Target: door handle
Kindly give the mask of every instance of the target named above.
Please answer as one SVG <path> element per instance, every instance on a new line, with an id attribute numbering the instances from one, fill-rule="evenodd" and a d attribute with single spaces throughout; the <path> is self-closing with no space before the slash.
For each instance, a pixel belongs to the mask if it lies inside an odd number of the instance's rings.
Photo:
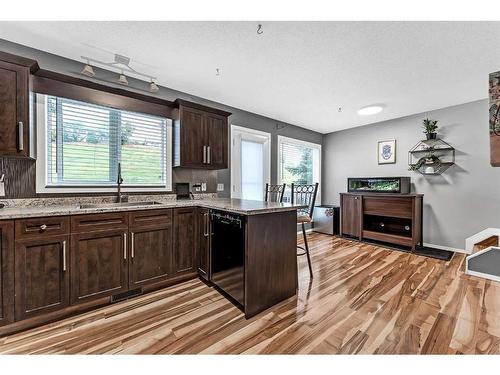
<path id="1" fill-rule="evenodd" d="M 131 257 L 133 260 L 134 256 L 134 232 L 131 232 Z"/>
<path id="2" fill-rule="evenodd" d="M 205 144 L 203 147 L 203 164 L 206 164 L 207 162 L 207 147 Z"/>
<path id="3" fill-rule="evenodd" d="M 211 150 L 210 146 L 207 146 L 207 163 L 210 164 L 211 164 Z"/>
<path id="4" fill-rule="evenodd" d="M 24 147 L 24 126 L 22 121 L 21 121 L 19 122 L 18 123 L 18 151 L 23 151 Z"/>
<path id="5" fill-rule="evenodd" d="M 124 250 L 123 257 L 125 261 L 127 258 L 127 234 L 125 233 L 123 235 L 124 241 L 123 250 Z"/>
<path id="6" fill-rule="evenodd" d="M 66 271 L 67 269 L 67 257 L 66 240 L 64 240 L 63 243 L 63 255 L 62 253 L 63 259 L 63 271 Z"/>

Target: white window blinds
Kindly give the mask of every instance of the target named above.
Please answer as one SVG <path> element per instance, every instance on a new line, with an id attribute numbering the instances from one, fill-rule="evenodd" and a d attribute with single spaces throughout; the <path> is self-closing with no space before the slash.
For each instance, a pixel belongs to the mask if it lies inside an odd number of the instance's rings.
<path id="1" fill-rule="evenodd" d="M 293 184 L 311 184 L 319 182 L 320 156 L 320 150 L 319 145 L 311 145 L 280 136 L 279 145 L 279 169 L 280 183 Z"/>
<path id="2" fill-rule="evenodd" d="M 167 120 L 159 117 L 114 109 L 59 97 L 47 96 L 47 115 L 46 120 L 47 144 L 47 186 L 99 186 L 116 185 L 118 164 L 121 163 L 124 185 L 157 187 L 166 185 Z"/>

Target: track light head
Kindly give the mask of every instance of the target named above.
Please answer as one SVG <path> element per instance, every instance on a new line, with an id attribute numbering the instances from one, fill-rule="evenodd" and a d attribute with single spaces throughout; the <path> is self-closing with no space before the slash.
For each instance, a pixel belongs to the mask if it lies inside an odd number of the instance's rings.
<path id="1" fill-rule="evenodd" d="M 82 74 L 89 77 L 94 77 L 95 75 L 95 73 L 92 67 L 92 66 L 87 63 L 84 67 L 80 74 Z"/>
<path id="2" fill-rule="evenodd" d="M 151 79 L 150 86 L 150 92 L 155 93 L 159 91 L 159 88 L 157 84 L 152 80 Z"/>
<path id="3" fill-rule="evenodd" d="M 126 76 L 122 72 L 119 77 L 119 83 L 124 85 L 128 85 L 128 81 Z"/>

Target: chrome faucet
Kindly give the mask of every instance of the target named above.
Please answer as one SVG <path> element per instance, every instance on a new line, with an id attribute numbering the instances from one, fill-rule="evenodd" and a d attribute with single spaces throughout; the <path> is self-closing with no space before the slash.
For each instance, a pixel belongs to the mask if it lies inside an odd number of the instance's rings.
<path id="1" fill-rule="evenodd" d="M 118 163 L 118 168 L 117 187 L 117 203 L 121 203 L 123 199 L 121 192 L 121 186 L 123 182 L 123 179 L 121 173 L 121 163 Z"/>

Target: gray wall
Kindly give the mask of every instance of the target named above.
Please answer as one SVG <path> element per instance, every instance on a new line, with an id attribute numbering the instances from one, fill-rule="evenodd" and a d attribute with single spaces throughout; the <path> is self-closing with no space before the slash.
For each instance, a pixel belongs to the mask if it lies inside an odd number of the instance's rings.
<path id="1" fill-rule="evenodd" d="M 271 158 L 271 170 L 272 182 L 275 183 L 277 178 L 277 136 L 281 135 L 315 143 L 321 144 L 323 136 L 319 133 L 285 123 L 266 117 L 235 108 L 167 88 L 161 87 L 159 92 L 154 95 L 171 101 L 180 98 L 221 109 L 232 113 L 228 123 L 272 133 Z M 0 39 L 0 50 L 29 58 L 37 60 L 41 68 L 65 74 L 87 79 L 79 74 L 83 66 L 81 61 L 75 61 Z M 224 183 L 225 190 L 218 195 L 225 197 L 230 197 L 230 169 L 216 171 L 178 170 L 173 173 L 174 184 L 177 181 L 193 182 L 207 182 L 208 191 L 215 191 L 216 183 Z M 116 83 L 116 75 L 99 69 L 94 69 L 99 76 L 109 80 L 108 85 L 122 88 L 124 87 Z M 144 93 L 143 91 L 135 90 L 135 88 L 147 89 L 147 83 L 129 78 L 129 85 L 127 89 Z M 4 162 L 14 164 L 17 162 L 8 160 Z M 8 192 L 19 190 L 8 189 Z M 102 84 L 104 82 L 95 80 Z"/>
<path id="2" fill-rule="evenodd" d="M 339 204 L 339 193 L 346 191 L 346 177 L 411 176 L 413 192 L 424 193 L 424 242 L 440 246 L 464 249 L 466 238 L 488 227 L 500 227 L 500 168 L 492 168 L 489 161 L 488 100 L 474 102 L 351 129 L 325 135 L 323 142 L 323 203 Z M 439 120 L 439 136 L 456 148 L 456 164 L 439 176 L 423 176 L 415 172 L 408 171 L 408 152 L 423 136 L 421 126 L 422 120 L 427 117 Z M 388 165 L 377 165 L 377 141 L 388 139 L 397 139 L 397 163 Z"/>

